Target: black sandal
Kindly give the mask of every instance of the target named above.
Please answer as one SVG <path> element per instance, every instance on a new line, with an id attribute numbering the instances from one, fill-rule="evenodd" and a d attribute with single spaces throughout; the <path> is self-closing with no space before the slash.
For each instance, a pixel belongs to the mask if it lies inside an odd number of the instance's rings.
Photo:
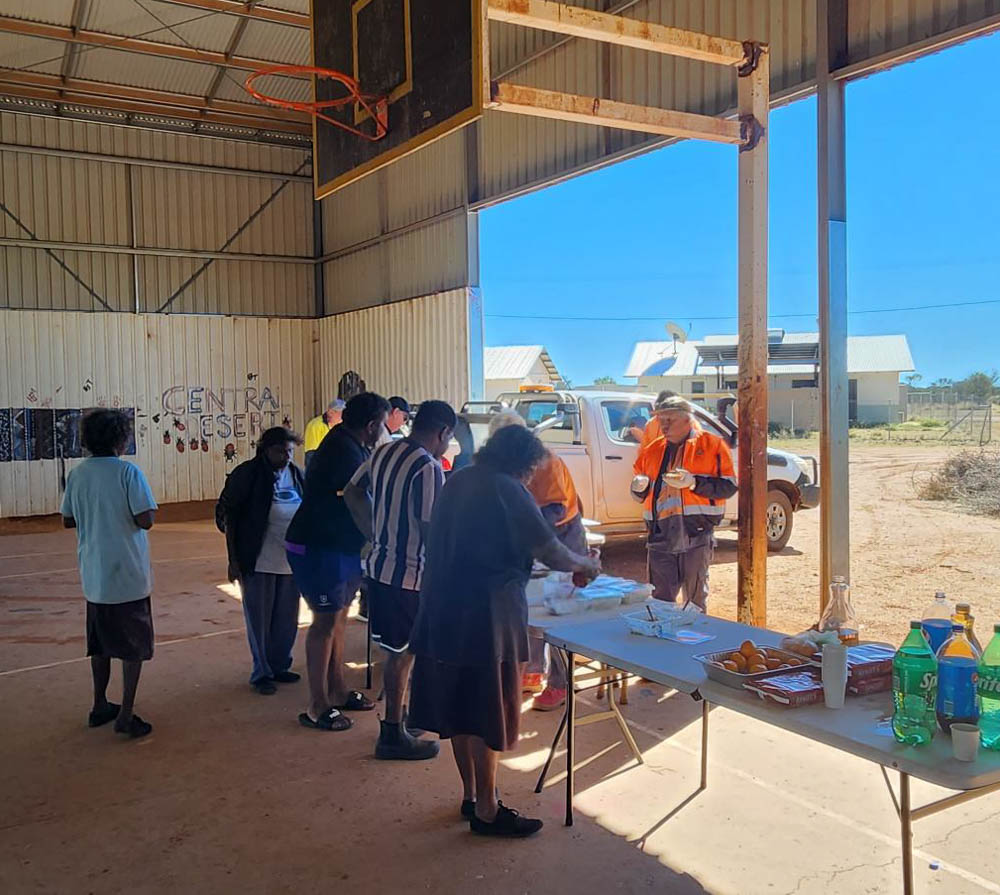
<path id="1" fill-rule="evenodd" d="M 314 720 L 307 712 L 300 713 L 298 719 L 301 725 L 310 729 L 335 732 L 349 730 L 354 723 L 337 708 L 331 708 Z"/>
<path id="2" fill-rule="evenodd" d="M 359 691 L 350 691 L 344 703 L 335 707 L 339 709 L 349 711 L 370 711 L 375 709 L 376 704 Z"/>
<path id="3" fill-rule="evenodd" d="M 98 711 L 93 710 L 89 713 L 88 720 L 88 727 L 93 728 L 99 727 L 117 719 L 120 709 L 120 705 L 108 702 L 106 707 Z"/>
<path id="4" fill-rule="evenodd" d="M 121 730 L 116 726 L 115 731 L 131 739 L 136 739 L 144 737 L 152 732 L 153 726 L 137 715 L 133 714 L 129 726 L 128 730 Z"/>

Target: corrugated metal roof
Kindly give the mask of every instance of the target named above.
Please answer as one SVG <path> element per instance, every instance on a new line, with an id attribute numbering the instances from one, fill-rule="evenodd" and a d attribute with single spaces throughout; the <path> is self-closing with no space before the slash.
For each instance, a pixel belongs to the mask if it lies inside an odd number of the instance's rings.
<path id="1" fill-rule="evenodd" d="M 546 349 L 543 345 L 524 345 L 520 346 L 505 346 L 485 347 L 484 352 L 484 376 L 486 380 L 503 379 L 522 379 L 528 375 L 537 362 L 541 360 L 553 381 L 560 381 L 561 377 Z"/>
<path id="2" fill-rule="evenodd" d="M 2 14 L 29 21 L 68 26 L 70 22 L 75 0 L 4 0 Z"/>
<path id="3" fill-rule="evenodd" d="M 120 0 L 92 0 L 83 24 L 86 29 L 111 34 L 135 37 L 181 46 L 189 46 L 221 52 L 226 49 L 239 20 L 233 16 L 148 0 L 144 0 L 141 6 L 131 0 L 125 4 Z M 129 56 L 119 60 L 119 64 L 126 68 L 130 63 Z M 159 89 L 170 89 L 165 81 Z"/>
<path id="4" fill-rule="evenodd" d="M 704 340 L 676 344 L 669 342 L 636 342 L 624 376 L 628 377 L 651 376 L 696 376 L 714 374 L 720 370 L 725 375 L 736 375 L 737 367 L 730 365 L 720 366 L 701 364 L 697 345 L 738 345 L 738 337 L 734 334 L 707 336 Z M 849 373 L 888 372 L 906 372 L 915 368 L 906 336 L 902 334 L 871 336 L 849 336 L 847 340 L 847 367 Z M 813 364 L 774 362 L 768 364 L 768 374 L 789 373 L 810 373 L 815 370 Z M 818 333 L 786 333 L 783 340 L 784 344 L 808 344 L 818 342 Z"/>
<path id="5" fill-rule="evenodd" d="M 896 335 L 857 336 L 848 337 L 847 354 L 848 372 L 866 372 L 913 371 L 915 367 L 906 336 L 900 334 Z"/>
<path id="6" fill-rule="evenodd" d="M 309 64 L 310 56 L 310 31 L 299 28 L 249 19 L 239 44 L 239 54 L 250 57 L 271 60 L 280 63 Z"/>
<path id="7" fill-rule="evenodd" d="M 306 14 L 310 14 L 310 0 L 271 0 L 271 2 L 258 4 L 256 5 L 264 8 L 270 8 Z"/>
<path id="8" fill-rule="evenodd" d="M 162 89 L 162 85 L 169 83 L 171 92 L 204 95 L 215 75 L 216 67 L 200 63 L 130 53 L 124 54 L 115 50 L 93 47 L 90 52 L 78 56 L 77 77 L 89 80 L 118 83 L 141 88 Z M 128 65 L 122 66 L 123 54 L 128 60 Z M 164 106 L 164 115 L 169 116 L 169 109 Z"/>
<path id="9" fill-rule="evenodd" d="M 61 68 L 66 45 L 59 41 L 24 36 L 0 32 L 0 68 L 7 70 L 21 70 L 49 74 L 58 74 Z"/>

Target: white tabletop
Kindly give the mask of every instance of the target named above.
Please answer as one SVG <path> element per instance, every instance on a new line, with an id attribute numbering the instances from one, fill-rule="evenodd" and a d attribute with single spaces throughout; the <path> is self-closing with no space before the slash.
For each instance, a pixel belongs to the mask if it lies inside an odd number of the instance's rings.
<path id="1" fill-rule="evenodd" d="M 778 646 L 783 634 L 707 616 L 697 619 L 690 628 L 716 635 L 713 640 L 693 646 L 630 633 L 621 617 L 601 613 L 601 617 L 572 616 L 576 624 L 561 624 L 548 628 L 543 635 L 548 642 L 689 694 L 698 691 L 709 703 L 727 708 L 926 781 L 952 789 L 967 790 L 1000 783 L 1000 752 L 980 751 L 978 759 L 970 764 L 953 759 L 950 738 L 939 731 L 931 743 L 920 747 L 902 745 L 894 739 L 888 719 L 891 714 L 891 695 L 887 693 L 848 698 L 843 709 L 831 710 L 820 704 L 790 709 L 764 700 L 754 694 L 708 680 L 700 663 L 692 656 L 737 647 L 746 638 L 762 646 Z"/>

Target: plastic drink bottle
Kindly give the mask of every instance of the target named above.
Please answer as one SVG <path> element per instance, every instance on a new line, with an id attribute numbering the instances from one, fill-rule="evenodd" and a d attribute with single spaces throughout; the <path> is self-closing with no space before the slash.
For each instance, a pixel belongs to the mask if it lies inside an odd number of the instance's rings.
<path id="1" fill-rule="evenodd" d="M 974 617 L 971 613 L 971 607 L 969 603 L 956 603 L 955 612 L 952 618 L 952 623 L 959 623 L 964 625 L 969 640 L 978 651 L 982 654 L 983 649 L 974 632 Z"/>
<path id="2" fill-rule="evenodd" d="M 977 690 L 978 670 L 981 655 L 969 641 L 964 625 L 954 623 L 951 636 L 940 649 L 937 655 L 938 667 L 937 720 L 942 729 L 949 733 L 951 724 L 956 722 L 976 724 L 979 718 L 979 703 Z"/>
<path id="3" fill-rule="evenodd" d="M 819 622 L 818 629 L 821 632 L 835 631 L 844 645 L 849 646 L 857 645 L 859 641 L 859 633 L 857 620 L 850 596 L 850 587 L 844 576 L 833 576 L 829 587 L 830 595 Z"/>
<path id="4" fill-rule="evenodd" d="M 923 617 L 923 632 L 929 643 L 933 652 L 937 654 L 943 644 L 951 636 L 952 617 L 955 612 L 955 607 L 946 597 L 943 591 L 938 591 Z"/>
<path id="5" fill-rule="evenodd" d="M 922 631 L 920 621 L 910 621 L 910 632 L 897 652 L 893 661 L 893 710 L 892 727 L 895 738 L 900 742 L 916 745 L 921 745 L 930 742 L 935 732 L 935 706 L 937 690 L 937 662 Z"/>
<path id="6" fill-rule="evenodd" d="M 1000 751 L 1000 622 L 994 626 L 994 636 L 987 646 L 979 666 L 979 675 L 978 690 L 981 702 L 980 729 L 981 744 L 984 748 L 995 751 Z"/>

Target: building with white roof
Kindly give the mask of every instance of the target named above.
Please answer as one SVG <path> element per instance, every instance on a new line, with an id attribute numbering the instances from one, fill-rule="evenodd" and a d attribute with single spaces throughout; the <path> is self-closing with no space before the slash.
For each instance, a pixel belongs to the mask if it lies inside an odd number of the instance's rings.
<path id="1" fill-rule="evenodd" d="M 555 387 L 564 382 L 545 347 L 540 345 L 507 346 L 485 347 L 484 355 L 485 400 L 492 401 L 501 393 L 518 392 L 522 386 L 548 386 Z"/>
<path id="2" fill-rule="evenodd" d="M 738 335 L 708 335 L 703 340 L 686 342 L 666 341 L 636 343 L 624 376 L 635 378 L 642 389 L 654 392 L 667 389 L 692 397 L 736 390 Z M 897 422 L 903 409 L 900 393 L 900 375 L 915 368 L 905 334 L 871 336 L 849 336 L 847 342 L 847 360 L 850 418 L 853 423 Z M 794 333 L 772 328 L 768 335 L 769 417 L 771 422 L 794 428 L 819 428 L 819 346 L 817 333 Z"/>

